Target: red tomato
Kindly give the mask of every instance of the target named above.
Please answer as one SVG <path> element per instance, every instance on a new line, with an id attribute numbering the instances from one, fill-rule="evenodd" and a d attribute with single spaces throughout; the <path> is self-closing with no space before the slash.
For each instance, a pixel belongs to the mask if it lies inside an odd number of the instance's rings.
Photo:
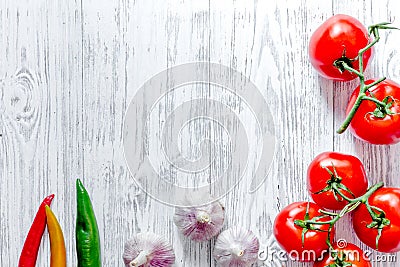
<path id="1" fill-rule="evenodd" d="M 295 220 L 304 220 L 306 213 L 308 203 L 309 205 L 309 217 L 311 218 L 323 215 L 319 211 L 321 207 L 314 203 L 304 202 L 295 202 L 284 208 L 277 216 L 274 223 L 274 236 L 281 247 L 288 253 L 290 258 L 301 261 L 314 261 L 321 255 L 323 251 L 328 249 L 326 242 L 328 236 L 327 232 L 322 232 L 315 230 L 308 230 L 305 234 L 304 247 L 302 241 L 302 234 L 303 228 L 294 223 Z M 315 225 L 315 227 L 321 230 L 328 230 L 330 226 L 326 224 L 324 225 Z M 321 221 L 327 221 L 331 219 L 329 217 L 318 220 Z M 332 230 L 331 236 L 332 240 L 334 235 L 334 230 Z"/>
<path id="2" fill-rule="evenodd" d="M 385 213 L 385 217 L 390 221 L 390 225 L 383 228 L 381 236 L 378 242 L 378 251 L 383 252 L 392 253 L 400 251 L 400 214 L 399 210 L 400 204 L 400 188 L 381 188 L 374 192 L 369 199 L 369 204 L 375 207 L 382 209 Z M 366 228 L 373 221 L 365 205 L 360 205 L 355 211 L 353 215 L 353 227 L 359 239 L 371 248 L 376 249 L 376 238 L 378 234 L 378 230 L 375 228 Z"/>
<path id="3" fill-rule="evenodd" d="M 400 142 L 400 85 L 390 80 L 386 80 L 371 88 L 366 94 L 368 96 L 374 95 L 380 102 L 387 96 L 391 96 L 394 98 L 392 107 L 389 109 L 396 114 L 387 115 L 383 118 L 375 117 L 372 113 L 378 107 L 373 101 L 364 100 L 357 111 L 351 122 L 350 127 L 351 132 L 357 137 L 362 140 L 372 144 L 394 144 Z M 357 87 L 351 97 L 347 109 L 347 114 L 349 113 L 354 104 L 359 93 L 360 87 Z M 368 80 L 365 84 L 370 84 L 374 80 Z"/>
<path id="4" fill-rule="evenodd" d="M 347 243 L 345 247 L 337 246 L 339 245 L 334 245 L 334 251 L 338 253 L 337 256 L 332 257 L 329 253 L 325 253 L 324 258 L 320 261 L 314 263 L 313 267 L 318 267 L 335 266 L 333 264 L 337 263 L 337 266 L 346 266 L 340 264 L 347 263 L 353 264 L 350 267 L 370 267 L 372 266 L 368 257 L 359 247 L 351 243 Z"/>
<path id="5" fill-rule="evenodd" d="M 309 58 L 313 67 L 315 68 L 320 75 L 326 78 L 341 81 L 348 81 L 357 77 L 356 75 L 347 71 L 341 72 L 334 64 L 336 60 L 341 59 L 353 68 L 359 71 L 359 61 L 356 59 L 358 55 L 359 50 L 367 46 L 370 38 L 367 29 L 356 19 L 347 15 L 339 14 L 330 18 L 317 28 L 311 37 L 309 44 Z M 372 53 L 372 49 L 370 49 L 364 53 L 363 57 L 364 69 L 367 65 Z"/>
<path id="6" fill-rule="evenodd" d="M 368 186 L 368 182 L 362 162 L 356 157 L 350 155 L 334 152 L 324 152 L 317 156 L 310 164 L 308 169 L 307 178 L 308 189 L 311 196 L 315 203 L 327 209 L 338 210 L 343 208 L 348 202 L 339 196 L 338 195 L 339 202 L 334 196 L 333 190 L 329 190 L 318 194 L 314 194 L 320 191 L 327 187 L 335 178 L 324 168 L 328 168 L 333 175 L 336 169 L 336 173 L 341 179 L 341 183 L 353 193 L 356 198 L 364 194 L 367 190 Z M 343 189 L 339 189 L 347 198 L 355 198 L 349 193 Z"/>

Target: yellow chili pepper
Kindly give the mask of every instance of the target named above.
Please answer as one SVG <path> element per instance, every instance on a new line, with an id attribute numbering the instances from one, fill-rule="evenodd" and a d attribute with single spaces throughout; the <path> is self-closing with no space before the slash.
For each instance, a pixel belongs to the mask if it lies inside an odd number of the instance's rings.
<path id="1" fill-rule="evenodd" d="M 58 221 L 51 209 L 46 205 L 47 226 L 50 238 L 50 244 L 51 254 L 50 263 L 50 267 L 66 267 L 66 252 L 64 239 L 62 231 Z"/>

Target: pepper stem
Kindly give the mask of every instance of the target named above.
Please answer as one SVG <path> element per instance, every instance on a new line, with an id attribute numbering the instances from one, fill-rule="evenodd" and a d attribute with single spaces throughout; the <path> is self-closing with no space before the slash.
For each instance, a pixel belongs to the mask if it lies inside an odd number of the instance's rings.
<path id="1" fill-rule="evenodd" d="M 200 223 L 209 223 L 211 219 L 209 214 L 207 212 L 203 211 L 199 211 L 196 216 L 197 221 Z"/>
<path id="2" fill-rule="evenodd" d="M 238 257 L 242 257 L 244 254 L 244 250 L 239 248 L 239 247 L 236 246 L 231 249 L 232 254 L 233 254 Z"/>
<path id="3" fill-rule="evenodd" d="M 138 256 L 129 263 L 129 266 L 132 267 L 136 267 L 141 266 L 147 263 L 149 254 L 147 251 L 141 251 Z"/>

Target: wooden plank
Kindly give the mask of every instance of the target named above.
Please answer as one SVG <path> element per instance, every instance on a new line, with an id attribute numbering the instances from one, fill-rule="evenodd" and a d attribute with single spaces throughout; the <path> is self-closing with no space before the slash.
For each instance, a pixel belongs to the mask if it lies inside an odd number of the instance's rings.
<path id="1" fill-rule="evenodd" d="M 277 144 L 276 158 L 266 181 L 254 194 L 247 193 L 253 178 L 249 174 L 222 200 L 227 213 L 224 229 L 237 224 L 251 229 L 259 236 L 263 247 L 269 242 L 275 214 L 290 202 L 310 199 L 306 190 L 305 178 L 308 164 L 318 153 L 331 150 L 358 155 L 364 163 L 371 183 L 383 180 L 390 186 L 400 186 L 398 157 L 400 150 L 399 145 L 388 147 L 368 145 L 356 139 L 348 132 L 340 136 L 333 133 L 342 121 L 349 96 L 357 82 L 343 83 L 331 82 L 318 76 L 309 63 L 307 51 L 308 39 L 318 25 L 335 13 L 351 14 L 367 25 L 383 21 L 398 21 L 398 1 L 390 0 L 378 1 L 296 1 L 292 0 L 251 2 L 244 0 L 206 1 L 128 1 L 85 0 L 81 1 L 17 1 L 3 0 L 0 6 L 0 100 L 0 238 L 0 266 L 15 266 L 27 232 L 41 200 L 50 193 L 56 193 L 53 208 L 63 228 L 67 245 L 68 265 L 76 265 L 74 229 L 75 225 L 75 178 L 81 178 L 90 193 L 98 220 L 102 242 L 103 266 L 122 266 L 123 243 L 135 233 L 149 231 L 165 236 L 173 245 L 177 256 L 175 266 L 217 266 L 212 256 L 214 241 L 197 244 L 183 237 L 172 222 L 174 209 L 150 197 L 138 187 L 127 168 L 123 152 L 123 122 L 128 105 L 140 86 L 158 72 L 183 63 L 198 61 L 220 63 L 241 72 L 255 83 L 274 115 Z M 204 143 L 205 152 L 220 152 L 210 174 L 198 180 L 180 180 L 173 170 L 164 175 L 174 182 L 197 186 L 215 178 L 213 173 L 223 173 L 230 159 L 229 150 L 217 150 L 228 143 L 223 127 L 216 127 L 205 120 L 183 129 L 179 140 L 182 150 L 189 159 L 199 156 L 196 146 L 203 137 L 214 137 L 213 143 Z M 245 103 L 209 83 L 206 87 L 200 85 L 186 86 L 187 95 L 203 97 L 204 105 L 190 104 L 190 115 L 201 113 L 215 116 L 226 129 L 239 129 L 216 102 L 228 102 L 236 109 Z M 375 51 L 376 55 L 367 71 L 368 76 L 379 77 L 385 75 L 392 80 L 399 80 L 397 32 L 384 33 Z M 165 123 L 167 109 L 183 104 L 183 94 L 177 89 L 168 98 L 162 99 L 153 117 L 160 120 L 150 127 L 155 137 L 166 124 L 170 133 L 181 125 Z M 362 246 L 351 230 L 350 217 L 339 224 L 337 236 Z M 247 132 L 251 153 L 248 173 L 255 172 L 256 146 L 261 137 L 255 133 Z M 38 266 L 47 266 L 49 257 L 49 240 L 46 232 L 39 255 Z M 150 152 L 156 157 L 162 157 L 162 150 L 153 145 Z M 231 140 L 242 138 L 239 131 L 232 131 Z M 284 266 L 309 266 L 305 264 L 289 262 Z M 396 266 L 396 263 L 380 263 L 373 266 Z M 228 70 L 221 78 L 234 78 Z M 245 117 L 244 123 L 252 124 L 250 118 Z M 210 185 L 210 193 L 218 189 Z M 157 181 L 151 181 L 152 185 L 157 186 Z M 245 125 L 246 131 L 253 126 Z"/>
<path id="2" fill-rule="evenodd" d="M 149 78 L 168 67 L 189 61 L 208 60 L 208 4 L 196 6 L 189 2 L 182 3 L 174 1 L 167 4 L 157 1 L 136 2 L 126 1 L 115 3 L 107 1 L 84 1 L 83 6 L 84 80 L 84 101 L 85 111 L 83 120 L 84 128 L 83 140 L 85 152 L 84 156 L 85 164 L 84 180 L 92 194 L 103 242 L 103 265 L 108 266 L 120 265 L 122 261 L 123 244 L 135 233 L 149 231 L 164 236 L 173 244 L 175 249 L 177 266 L 207 266 L 209 259 L 208 254 L 209 244 L 195 244 L 180 236 L 172 221 L 174 209 L 158 202 L 139 189 L 127 169 L 123 153 L 123 120 L 129 102 L 141 85 Z M 155 127 L 153 131 L 161 131 Z"/>
<path id="3" fill-rule="evenodd" d="M 253 3 L 246 1 L 233 1 L 228 5 L 211 7 L 212 20 L 211 35 L 211 62 L 216 61 L 237 69 L 252 79 L 266 99 L 274 115 L 278 145 L 276 157 L 266 181 L 259 190 L 252 194 L 247 192 L 251 177 L 245 177 L 238 187 L 224 199 L 227 212 L 226 228 L 237 224 L 253 230 L 259 237 L 264 250 L 272 235 L 272 226 L 276 213 L 291 202 L 309 199 L 306 189 L 305 179 L 307 164 L 317 152 L 332 149 L 333 139 L 332 92 L 324 88 L 332 89 L 332 85 L 320 80 L 309 64 L 307 50 L 308 38 L 321 19 L 327 18 L 332 14 L 331 6 L 317 1 L 306 2 L 282 1 L 277 2 L 257 1 Z M 298 266 L 298 263 L 281 263 L 290 266 Z"/>
<path id="4" fill-rule="evenodd" d="M 57 2 L 1 1 L 1 56 L 3 60 L 0 68 L 1 86 L 1 122 L 4 126 L 1 139 L 2 155 L 2 182 L 0 186 L 1 198 L 1 220 L 0 261 L 2 266 L 16 266 L 25 237 L 40 203 L 45 196 L 54 192 L 56 196 L 52 207 L 64 230 L 65 238 L 68 244 L 69 261 L 74 253 L 73 238 L 74 231 L 73 200 L 75 195 L 71 181 L 82 171 L 81 134 L 80 122 L 82 105 L 81 98 L 81 42 L 80 1 Z M 48 239 L 46 233 L 37 264 L 41 266 L 47 265 L 49 255 L 48 250 Z"/>

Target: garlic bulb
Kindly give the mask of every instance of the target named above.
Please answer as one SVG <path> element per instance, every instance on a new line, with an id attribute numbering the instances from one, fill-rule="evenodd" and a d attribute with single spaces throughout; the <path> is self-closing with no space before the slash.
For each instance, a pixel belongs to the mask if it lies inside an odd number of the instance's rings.
<path id="1" fill-rule="evenodd" d="M 225 267 L 248 267 L 255 263 L 258 260 L 259 242 L 258 238 L 249 230 L 242 228 L 238 227 L 234 227 L 229 229 L 222 232 L 219 236 L 216 242 L 214 249 L 213 256 L 220 266 Z"/>
<path id="2" fill-rule="evenodd" d="M 175 211 L 174 219 L 174 223 L 182 233 L 184 235 L 195 241 L 201 242 L 209 240 L 218 234 L 221 230 L 223 226 L 224 220 L 224 215 L 225 215 L 223 206 L 217 201 L 209 204 L 197 207 L 177 207 Z"/>
<path id="3" fill-rule="evenodd" d="M 126 267 L 137 267 L 141 266 L 146 267 L 167 267 L 172 266 L 175 260 L 175 255 L 172 246 L 163 238 L 152 233 L 139 233 L 130 240 L 125 243 L 125 247 L 123 255 L 123 259 Z"/>

